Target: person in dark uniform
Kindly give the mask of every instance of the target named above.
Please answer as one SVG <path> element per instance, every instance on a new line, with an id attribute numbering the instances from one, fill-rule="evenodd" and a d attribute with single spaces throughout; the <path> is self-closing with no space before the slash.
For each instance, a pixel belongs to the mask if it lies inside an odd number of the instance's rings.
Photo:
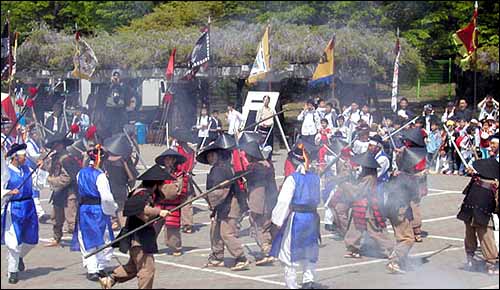
<path id="1" fill-rule="evenodd" d="M 499 272 L 496 266 L 498 254 L 493 232 L 492 214 L 499 214 L 498 194 L 499 176 L 499 163 L 494 159 L 482 159 L 474 162 L 472 166 L 477 172 L 469 168 L 469 173 L 473 174 L 472 178 L 463 192 L 465 196 L 459 212 L 457 218 L 465 223 L 465 237 L 464 241 L 467 258 L 466 269 L 474 269 L 474 256 L 478 247 L 477 243 L 478 239 L 483 257 L 486 262 L 486 269 L 488 274 L 498 276 Z"/>
<path id="2" fill-rule="evenodd" d="M 272 239 L 270 230 L 272 210 L 276 204 L 278 191 L 276 185 L 274 168 L 271 162 L 265 159 L 257 142 L 251 142 L 240 145 L 240 149 L 244 151 L 249 162 L 248 169 L 251 173 L 246 177 L 248 190 L 248 204 L 250 211 L 250 222 L 255 232 L 255 238 L 257 243 L 261 249 L 261 256 L 256 262 L 257 266 L 272 263 L 275 259 L 269 255 L 272 244 Z"/>
<path id="3" fill-rule="evenodd" d="M 153 224 L 139 231 L 127 238 L 112 246 L 117 247 L 123 253 L 129 253 L 130 257 L 128 262 L 124 265 L 115 268 L 109 276 L 100 278 L 100 283 L 103 289 L 109 289 L 117 283 L 123 283 L 137 277 L 139 289 L 152 289 L 154 280 L 155 268 L 154 254 L 158 253 L 158 246 L 156 240 L 155 229 Z M 161 188 L 165 180 L 171 178 L 170 174 L 157 165 L 155 165 L 137 178 L 143 182 L 137 189 L 130 193 L 124 208 L 124 214 L 127 218 L 125 225 L 117 238 L 126 233 L 132 231 L 158 216 L 165 217 L 169 214 L 169 210 L 162 210 L 154 206 L 164 197 Z"/>
<path id="4" fill-rule="evenodd" d="M 235 265 L 230 269 L 234 271 L 247 270 L 250 264 L 245 255 L 242 242 L 238 237 L 238 220 L 242 214 L 241 210 L 242 206 L 239 201 L 240 188 L 237 183 L 232 183 L 231 185 L 217 190 L 210 194 L 207 199 L 211 212 L 211 222 L 210 233 L 212 253 L 209 255 L 207 267 L 220 267 L 224 266 L 224 246 L 236 260 Z M 224 135 L 208 145 L 198 154 L 196 158 L 198 162 L 211 165 L 212 167 L 207 177 L 206 188 L 209 189 L 223 181 L 232 178 L 234 174 L 231 162 L 231 151 L 234 147 L 236 143 L 233 138 L 232 143 L 228 136 Z"/>
<path id="5" fill-rule="evenodd" d="M 65 148 L 74 142 L 68 138 L 63 134 L 59 133 L 50 137 L 45 146 L 50 149 L 54 148 L 55 154 L 52 158 L 51 165 L 49 172 L 49 176 L 47 180 L 52 190 L 51 200 L 53 204 L 54 221 L 53 230 L 53 240 L 46 244 L 47 247 L 58 247 L 62 238 L 64 221 L 66 220 L 69 234 L 73 232 L 75 224 L 77 206 L 77 188 L 76 177 L 79 171 L 82 167 L 77 158 L 70 154 Z"/>

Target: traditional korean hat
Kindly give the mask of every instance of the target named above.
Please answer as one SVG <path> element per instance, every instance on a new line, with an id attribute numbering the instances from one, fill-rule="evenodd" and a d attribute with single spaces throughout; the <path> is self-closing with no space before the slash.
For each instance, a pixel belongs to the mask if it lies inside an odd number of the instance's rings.
<path id="1" fill-rule="evenodd" d="M 57 133 L 53 135 L 48 137 L 46 142 L 45 147 L 51 149 L 57 144 L 62 144 L 66 147 L 71 145 L 72 143 L 73 145 L 73 140 L 69 139 L 64 133 Z"/>
<path id="2" fill-rule="evenodd" d="M 207 154 L 214 151 L 218 150 L 219 151 L 224 151 L 232 149 L 236 147 L 236 143 L 235 139 L 231 136 L 227 134 L 221 134 L 223 135 L 219 135 L 217 139 L 208 144 L 207 146 L 203 147 L 196 157 L 196 160 L 201 163 L 205 164 L 209 164 L 207 157 Z"/>
<path id="3" fill-rule="evenodd" d="M 165 150 L 162 154 L 155 158 L 155 163 L 159 165 L 164 165 L 164 161 L 166 157 L 172 157 L 176 159 L 176 164 L 181 164 L 185 162 L 186 162 L 187 159 L 181 154 L 176 151 L 177 150 L 171 149 Z"/>
<path id="4" fill-rule="evenodd" d="M 499 166 L 499 162 L 492 158 L 487 158 L 489 159 L 480 159 L 473 162 L 472 165 L 476 171 L 477 171 L 480 176 L 486 179 L 500 179 Z"/>
<path id="5" fill-rule="evenodd" d="M 376 160 L 374 156 L 375 155 L 370 152 L 366 152 L 361 154 L 355 155 L 352 159 L 352 161 L 358 164 L 363 167 L 375 169 L 380 168 L 379 164 Z"/>
<path id="6" fill-rule="evenodd" d="M 24 153 L 26 153 L 25 149 L 26 151 L 27 146 L 25 143 L 21 144 L 14 143 L 13 145 L 12 143 L 10 150 L 7 152 L 6 157 L 10 157 L 15 154 L 22 154 L 24 150 Z"/>
<path id="7" fill-rule="evenodd" d="M 112 155 L 126 157 L 132 154 L 132 147 L 128 139 L 124 133 L 119 133 L 107 138 L 103 141 L 103 146 L 106 150 L 108 152 Z"/>
<path id="8" fill-rule="evenodd" d="M 403 139 L 406 140 L 410 141 L 418 147 L 425 147 L 426 145 L 424 139 L 424 137 L 422 133 L 422 129 L 420 128 L 413 128 L 406 130 L 403 134 Z"/>
<path id="9" fill-rule="evenodd" d="M 258 143 L 256 142 L 248 142 L 241 145 L 240 144 L 239 149 L 245 152 L 247 156 L 250 156 L 260 161 L 261 160 L 265 160 L 265 158 L 262 152 Z"/>
<path id="10" fill-rule="evenodd" d="M 147 170 L 137 178 L 138 180 L 149 181 L 157 181 L 170 180 L 174 180 L 175 178 L 169 173 L 165 170 L 164 170 L 160 165 L 156 164 Z"/>
<path id="11" fill-rule="evenodd" d="M 255 132 L 245 131 L 246 132 L 242 132 L 241 136 L 239 138 L 238 143 L 240 146 L 247 143 L 254 142 L 261 143 L 262 139 L 262 135 L 259 133 Z"/>

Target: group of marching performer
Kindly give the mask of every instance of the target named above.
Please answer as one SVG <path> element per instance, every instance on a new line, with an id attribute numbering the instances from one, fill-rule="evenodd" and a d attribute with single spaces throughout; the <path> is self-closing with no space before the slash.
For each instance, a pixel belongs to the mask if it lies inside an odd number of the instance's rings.
<path id="1" fill-rule="evenodd" d="M 349 131 L 330 129 L 327 118 L 322 118 L 322 127 L 313 134 L 316 118 L 313 102 L 309 102 L 298 118 L 304 121 L 301 137 L 297 139 L 284 164 L 285 181 L 277 185 L 267 131 L 223 133 L 202 142 L 197 149 L 191 147 L 196 143 L 189 130 L 175 129 L 170 136 L 168 149 L 155 158 L 155 164 L 140 175 L 131 159 L 134 144 L 125 131 L 102 139 L 91 126 L 84 137 L 76 142 L 69 137 L 69 132 L 52 134 L 43 144 L 34 138 L 25 140 L 20 144 L 2 137 L 2 243 L 8 248 L 8 267 L 9 283 L 18 283 L 18 272 L 25 270 L 24 258 L 31 248 L 38 243 L 38 225 L 47 219 L 38 213 L 41 208 L 37 195 L 45 183 L 50 187 L 53 210 L 53 239 L 45 246 L 58 247 L 62 245 L 64 222 L 72 235 L 71 250 L 80 252 L 88 280 L 99 282 L 105 290 L 137 277 L 139 289 L 152 288 L 155 274 L 154 254 L 158 252 L 158 238 L 163 230 L 168 253 L 174 257 L 183 255 L 182 234 L 193 233 L 193 207 L 185 202 L 200 193 L 199 187 L 193 179 L 195 162 L 211 166 L 206 181 L 206 189 L 218 188 L 206 196 L 211 221 L 209 237 L 211 248 L 206 267 L 225 267 L 226 252 L 235 260 L 229 267 L 232 271 L 248 270 L 251 264 L 239 235 L 241 221 L 248 216 L 253 236 L 260 250 L 255 259 L 255 266 L 271 265 L 278 261 L 283 268 L 287 288 L 316 289 L 316 266 L 322 241 L 318 206 L 325 205 L 324 229 L 332 232 L 334 240 L 345 243 L 346 253 L 343 257 L 357 259 L 368 253 L 362 251 L 366 235 L 377 244 L 387 261 L 386 268 L 389 273 L 405 273 L 409 268 L 408 255 L 415 242 L 423 242 L 421 202 L 427 193 L 427 132 L 410 122 L 390 134 L 379 134 L 363 123 Z M 479 239 L 488 274 L 498 274 L 497 261 L 498 251 L 493 234 L 492 217 L 498 214 L 498 162 L 494 157 L 473 162 L 467 171 L 473 176 L 464 193 L 465 197 L 457 218 L 465 223 L 465 246 L 468 268 L 474 268 L 474 256 Z M 114 247 L 130 256 L 129 262 L 108 272 Z M 243 172 L 245 176 L 232 183 L 224 183 Z M 11 122 L 2 118 L 2 134 Z M 303 271 L 302 282 L 297 281 L 297 271 Z M 392 225 L 393 237 L 389 236 L 388 224 Z M 119 237 L 126 237 L 115 243 L 111 242 Z M 141 185 L 135 187 L 136 179 Z"/>

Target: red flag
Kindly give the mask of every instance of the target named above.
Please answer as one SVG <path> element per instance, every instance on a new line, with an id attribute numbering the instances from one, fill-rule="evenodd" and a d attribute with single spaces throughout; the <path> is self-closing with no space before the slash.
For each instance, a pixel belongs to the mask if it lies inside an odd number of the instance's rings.
<path id="1" fill-rule="evenodd" d="M 169 59 L 169 61 L 166 70 L 166 79 L 168 80 L 172 80 L 174 73 L 175 60 L 176 48 L 174 48 Z"/>
<path id="2" fill-rule="evenodd" d="M 15 122 L 17 118 L 16 116 L 16 112 L 11 99 L 9 95 L 4 93 L 1 93 L 1 99 L 2 113 L 6 115 L 12 122 Z"/>
<path id="3" fill-rule="evenodd" d="M 165 104 L 169 104 L 173 99 L 172 93 L 171 95 L 169 92 L 167 92 L 164 94 L 163 101 Z"/>
<path id="4" fill-rule="evenodd" d="M 465 27 L 457 31 L 456 33 L 458 37 L 467 50 L 468 54 L 472 54 L 475 50 L 476 49 L 475 36 L 476 24 L 476 20 L 478 13 L 477 8 L 475 8 L 473 16 L 471 22 Z"/>

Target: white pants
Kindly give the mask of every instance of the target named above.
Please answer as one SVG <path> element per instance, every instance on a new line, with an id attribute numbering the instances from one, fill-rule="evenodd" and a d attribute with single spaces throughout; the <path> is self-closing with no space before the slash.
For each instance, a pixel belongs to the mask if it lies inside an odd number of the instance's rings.
<path id="1" fill-rule="evenodd" d="M 113 248 L 111 247 L 108 248 L 86 259 L 85 260 L 84 256 L 93 251 L 97 249 L 96 247 L 89 249 L 85 249 L 80 229 L 78 229 L 78 239 L 82 256 L 83 266 L 87 268 L 87 272 L 90 274 L 97 273 L 102 270 L 109 266 L 112 256 L 113 252 Z M 109 243 L 110 239 L 109 233 L 106 229 L 104 239 L 105 243 Z"/>
<path id="2" fill-rule="evenodd" d="M 494 214 L 493 215 L 494 231 L 494 235 L 497 248 L 497 252 L 499 249 L 499 228 L 500 226 L 499 219 L 498 215 Z"/>
<path id="3" fill-rule="evenodd" d="M 302 270 L 303 274 L 302 283 L 303 284 L 315 281 L 316 271 L 316 264 L 307 262 L 299 262 L 298 265 L 290 266 L 284 265 L 285 276 L 285 280 L 286 286 L 290 289 L 297 289 L 300 287 L 297 283 L 297 269 Z"/>
<path id="4" fill-rule="evenodd" d="M 41 216 L 45 215 L 45 212 L 42 206 L 41 205 L 40 199 L 37 197 L 35 197 L 33 198 L 36 210 L 36 211 L 38 218 L 43 217 Z"/>
<path id="5" fill-rule="evenodd" d="M 7 208 L 6 214 L 5 235 L 5 244 L 8 250 L 8 267 L 9 277 L 11 272 L 12 273 L 18 272 L 19 258 L 24 258 L 27 254 L 35 245 L 25 244 L 18 245 L 16 233 L 11 218 L 11 204 L 9 204 Z"/>
<path id="6" fill-rule="evenodd" d="M 334 192 L 332 191 L 329 196 L 324 205 L 325 207 L 324 223 L 330 225 L 334 224 L 333 223 L 333 214 L 332 209 L 328 207 L 328 203 L 329 204 Z"/>

